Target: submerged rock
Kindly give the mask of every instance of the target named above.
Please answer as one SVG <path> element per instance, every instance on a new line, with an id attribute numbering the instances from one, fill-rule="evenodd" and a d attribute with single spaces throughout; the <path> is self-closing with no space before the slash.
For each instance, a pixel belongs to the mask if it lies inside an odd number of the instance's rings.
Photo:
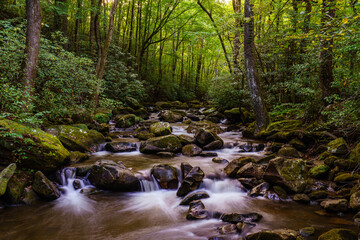
<path id="1" fill-rule="evenodd" d="M 147 141 L 141 142 L 140 151 L 142 153 L 148 153 L 167 152 L 178 152 L 182 149 L 182 145 L 179 139 L 174 135 L 167 135 L 167 136 L 152 138 L 148 139 Z"/>
<path id="2" fill-rule="evenodd" d="M 177 196 L 185 196 L 189 193 L 199 188 L 202 181 L 205 175 L 203 171 L 199 168 L 201 167 L 193 167 L 189 173 L 187 174 L 177 192 Z"/>
<path id="3" fill-rule="evenodd" d="M 333 229 L 319 236 L 318 240 L 356 240 L 358 239 L 356 233 L 352 231 L 351 230 L 338 228 L 339 229 Z"/>
<path id="4" fill-rule="evenodd" d="M 4 169 L 0 174 L 0 196 L 4 195 L 5 194 L 8 182 L 13 175 L 16 169 L 16 164 L 14 163 L 12 163 Z"/>
<path id="5" fill-rule="evenodd" d="M 186 217 L 187 220 L 200 220 L 209 218 L 209 214 L 201 200 L 195 200 L 191 202 L 190 202 L 188 211 Z"/>
<path id="6" fill-rule="evenodd" d="M 154 177 L 160 186 L 164 189 L 177 189 L 178 185 L 178 182 L 177 169 L 169 165 L 165 164 L 160 164 L 162 165 L 158 165 L 154 166 L 151 170 L 151 173 Z"/>
<path id="7" fill-rule="evenodd" d="M 140 190 L 140 182 L 131 171 L 124 166 L 122 162 L 117 163 L 113 161 L 107 160 L 99 160 L 91 167 L 90 172 L 88 178 L 93 185 L 101 189 L 114 191 L 127 192 L 136 191 Z"/>
<path id="8" fill-rule="evenodd" d="M 116 153 L 117 152 L 129 152 L 136 151 L 137 149 L 137 147 L 135 143 L 127 142 L 109 142 L 111 143 L 106 143 L 105 148 L 105 150 Z"/>
<path id="9" fill-rule="evenodd" d="M 170 124 L 167 122 L 158 122 L 150 125 L 150 132 L 154 134 L 156 136 L 164 136 L 168 135 L 172 133 L 172 130 Z"/>
<path id="10" fill-rule="evenodd" d="M 37 128 L 31 128 L 9 120 L 0 120 L 0 165 L 6 165 L 16 161 L 18 167 L 22 167 L 49 172 L 54 171 L 59 167 L 67 163 L 69 159 L 70 154 L 68 150 L 64 148 L 59 139 Z M 26 151 L 19 151 L 19 149 L 26 149 Z"/>
<path id="11" fill-rule="evenodd" d="M 41 171 L 39 171 L 35 173 L 35 174 L 33 186 L 33 190 L 43 199 L 50 201 L 54 200 L 60 197 L 60 192 L 57 188 L 55 184 L 50 181 Z"/>

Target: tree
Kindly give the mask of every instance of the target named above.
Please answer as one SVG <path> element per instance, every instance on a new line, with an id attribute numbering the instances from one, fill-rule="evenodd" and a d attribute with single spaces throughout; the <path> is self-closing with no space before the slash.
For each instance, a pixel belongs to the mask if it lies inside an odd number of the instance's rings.
<path id="1" fill-rule="evenodd" d="M 257 132 L 267 127 L 269 123 L 269 118 L 267 110 L 265 104 L 263 100 L 262 91 L 259 82 L 256 70 L 254 47 L 254 16 L 253 14 L 251 0 L 245 0 L 244 10 L 245 14 L 244 35 L 244 52 L 245 64 L 248 82 L 251 97 L 255 114 L 256 121 L 257 127 Z"/>
<path id="2" fill-rule="evenodd" d="M 32 96 L 35 85 L 35 81 L 37 73 L 37 69 L 38 61 L 40 46 L 41 22 L 41 11 L 40 0 L 27 0 L 26 3 L 27 23 L 26 38 L 26 44 L 25 51 L 26 57 L 23 66 L 24 75 L 23 76 L 23 83 L 24 89 L 28 96 L 27 102 L 29 103 Z M 27 109 L 29 104 L 26 107 Z"/>

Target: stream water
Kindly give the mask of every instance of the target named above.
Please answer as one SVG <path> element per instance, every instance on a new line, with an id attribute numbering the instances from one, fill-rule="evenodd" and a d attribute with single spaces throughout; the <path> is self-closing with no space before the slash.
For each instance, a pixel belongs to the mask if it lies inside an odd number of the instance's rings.
<path id="1" fill-rule="evenodd" d="M 61 174 L 62 188 L 63 195 L 54 202 L 42 203 L 32 206 L 23 206 L 1 209 L 0 214 L 0 239 L 34 239 L 38 240 L 53 239 L 121 239 L 168 240 L 172 239 L 187 240 L 206 239 L 217 234 L 216 228 L 225 224 L 221 220 L 215 219 L 196 221 L 186 221 L 187 206 L 179 206 L 181 199 L 176 196 L 176 191 L 162 190 L 150 176 L 150 169 L 157 164 L 169 164 L 178 168 L 182 162 L 187 162 L 194 166 L 200 166 L 206 175 L 200 189 L 208 192 L 210 198 L 202 200 L 207 210 L 228 213 L 236 212 L 241 213 L 257 212 L 263 215 L 263 219 L 253 227 L 248 227 L 245 233 L 258 231 L 264 229 L 288 228 L 298 230 L 304 227 L 314 226 L 317 231 L 313 239 L 320 233 L 331 228 L 342 227 L 356 230 L 352 220 L 350 216 L 327 215 L 323 216 L 314 213 L 320 210 L 319 205 L 303 205 L 288 201 L 281 202 L 262 198 L 251 198 L 241 189 L 238 181 L 225 178 L 222 171 L 226 164 L 218 164 L 211 161 L 212 157 L 188 157 L 181 155 L 170 158 L 142 154 L 138 151 L 127 153 L 112 153 L 103 151 L 94 154 L 86 163 L 91 163 L 101 159 L 121 161 L 139 175 L 144 176 L 146 180 L 142 180 L 142 186 L 143 192 L 129 193 L 119 193 L 102 191 L 91 195 L 80 193 L 93 188 L 85 178 L 76 180 L 80 188 L 74 189 L 75 173 L 71 168 L 64 169 Z M 216 150 L 219 157 L 231 160 L 245 155 L 257 158 L 262 157 L 262 153 L 239 153 L 239 148 Z M 220 135 L 225 142 L 246 142 L 238 132 L 228 132 Z M 183 125 L 173 125 L 174 134 L 187 134 Z M 230 235 L 228 239 L 238 239 L 240 235 Z M 118 141 L 137 141 L 128 138 Z"/>

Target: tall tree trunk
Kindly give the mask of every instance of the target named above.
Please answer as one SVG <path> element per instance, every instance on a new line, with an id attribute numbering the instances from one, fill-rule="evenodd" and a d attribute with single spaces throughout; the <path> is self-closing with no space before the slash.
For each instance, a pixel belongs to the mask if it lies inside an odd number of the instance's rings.
<path id="1" fill-rule="evenodd" d="M 252 5 L 249 0 L 245 0 L 244 10 L 245 14 L 245 19 L 249 19 L 244 23 L 244 53 L 246 69 L 247 76 L 249 88 L 256 120 L 257 127 L 256 130 L 258 132 L 261 130 L 266 128 L 269 122 L 269 118 L 263 98 L 261 89 L 256 71 L 255 57 L 254 46 L 254 18 L 252 10 Z"/>
<path id="2" fill-rule="evenodd" d="M 202 55 L 203 43 L 203 39 L 200 39 L 200 47 L 198 56 L 196 72 L 195 83 L 195 94 L 198 99 L 200 98 L 199 87 L 200 76 L 202 67 Z"/>
<path id="3" fill-rule="evenodd" d="M 75 15 L 76 20 L 75 21 L 74 41 L 74 45 L 73 50 L 77 53 L 78 53 L 79 47 L 79 41 L 78 37 L 79 31 L 81 20 L 81 12 L 82 6 L 81 8 L 82 2 L 82 0 L 77 0 L 77 11 Z"/>
<path id="4" fill-rule="evenodd" d="M 331 87 L 331 83 L 332 83 L 334 79 L 333 74 L 333 51 L 332 53 L 333 45 L 333 38 L 329 28 L 328 22 L 332 21 L 335 16 L 335 0 L 324 0 L 322 6 L 322 17 L 321 21 L 322 23 L 322 30 L 325 34 L 320 39 L 320 51 L 319 60 L 320 64 L 319 73 L 319 79 L 323 98 L 328 97 L 333 91 Z"/>
<path id="5" fill-rule="evenodd" d="M 94 55 L 94 51 L 95 35 L 95 17 L 96 13 L 95 8 L 95 0 L 91 0 L 91 4 L 90 19 L 90 52 L 93 56 Z"/>
<path id="6" fill-rule="evenodd" d="M 132 43 L 133 34 L 133 30 L 134 14 L 135 0 L 132 0 L 131 15 L 130 26 L 129 41 L 128 52 L 131 53 Z"/>
<path id="7" fill-rule="evenodd" d="M 109 25 L 107 37 L 105 41 L 104 46 L 101 52 L 101 55 L 98 56 L 98 60 L 96 68 L 96 74 L 99 84 L 98 82 L 98 87 L 95 94 L 95 108 L 97 107 L 99 98 L 100 90 L 100 84 L 102 80 L 105 64 L 112 38 L 114 27 L 114 17 L 119 0 L 114 0 L 111 10 L 109 18 Z"/>
<path id="8" fill-rule="evenodd" d="M 68 18 L 67 12 L 67 8 L 68 8 L 67 4 L 67 0 L 55 0 L 55 6 L 56 8 L 54 12 L 54 29 L 62 32 L 64 37 L 67 38 L 68 38 L 68 31 L 67 29 L 68 23 L 67 16 Z M 66 13 L 60 14 L 57 12 L 61 10 L 62 10 Z M 66 45 L 62 47 L 66 48 L 64 49 L 68 49 L 68 44 L 64 44 Z"/>
<path id="9" fill-rule="evenodd" d="M 232 0 L 233 5 L 233 9 L 235 13 L 235 28 L 233 44 L 234 45 L 233 52 L 233 64 L 235 80 L 238 81 L 239 81 L 240 77 L 240 68 L 238 58 L 239 60 L 240 46 L 240 29 L 241 25 L 240 21 L 241 5 L 241 0 Z"/>
<path id="10" fill-rule="evenodd" d="M 24 90 L 28 95 L 25 100 L 27 102 L 24 107 L 24 109 L 29 110 L 29 104 L 31 101 L 35 85 L 35 81 L 37 73 L 38 58 L 39 54 L 40 46 L 41 24 L 41 11 L 40 0 L 26 0 L 27 26 L 26 35 L 25 60 L 23 64 L 23 82 Z"/>

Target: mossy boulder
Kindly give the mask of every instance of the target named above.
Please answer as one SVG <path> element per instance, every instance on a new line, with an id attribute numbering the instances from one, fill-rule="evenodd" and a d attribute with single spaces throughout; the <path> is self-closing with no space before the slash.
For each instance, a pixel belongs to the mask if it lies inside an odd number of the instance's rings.
<path id="1" fill-rule="evenodd" d="M 182 154 L 186 156 L 195 156 L 199 155 L 202 151 L 202 149 L 196 145 L 194 144 L 188 144 L 190 145 L 185 145 L 182 149 Z"/>
<path id="2" fill-rule="evenodd" d="M 165 111 L 161 111 L 159 116 L 161 120 L 171 123 L 182 122 L 183 120 L 183 115 L 181 113 L 169 110 L 163 110 Z"/>
<path id="3" fill-rule="evenodd" d="M 267 126 L 267 131 L 277 130 L 279 131 L 283 131 L 296 130 L 301 128 L 303 124 L 302 121 L 298 120 L 281 120 L 283 121 L 279 121 L 270 123 L 268 127 Z"/>
<path id="4" fill-rule="evenodd" d="M 83 153 L 78 151 L 74 151 L 70 153 L 70 163 L 73 164 L 85 161 L 85 160 L 89 159 L 90 155 L 91 154 L 85 153 Z"/>
<path id="5" fill-rule="evenodd" d="M 291 145 L 296 149 L 300 151 L 306 150 L 306 145 L 301 141 L 297 138 L 292 139 L 289 143 Z"/>
<path id="6" fill-rule="evenodd" d="M 147 140 L 151 138 L 154 138 L 155 136 L 155 134 L 145 131 L 138 131 L 140 132 L 136 132 L 134 136 L 140 140 Z"/>
<path id="7" fill-rule="evenodd" d="M 42 199 L 50 201 L 54 200 L 60 197 L 60 192 L 57 188 L 55 184 L 48 179 L 41 171 L 37 171 L 35 174 L 33 186 L 33 189 Z"/>
<path id="8" fill-rule="evenodd" d="M 350 208 L 354 210 L 355 211 L 359 211 L 360 209 L 360 192 L 358 191 L 356 192 L 355 192 L 351 195 L 349 203 Z"/>
<path id="9" fill-rule="evenodd" d="M 26 171 L 20 170 L 16 170 L 16 171 L 11 178 L 8 183 L 8 184 L 4 197 L 7 203 L 10 204 L 21 204 L 25 193 L 25 189 L 29 186 L 30 186 L 33 180 L 33 174 Z"/>
<path id="10" fill-rule="evenodd" d="M 0 196 L 4 195 L 7 187 L 8 182 L 13 175 L 16 169 L 16 165 L 15 163 L 11 163 L 10 165 L 5 168 L 5 169 L 1 171 L 0 176 Z"/>
<path id="11" fill-rule="evenodd" d="M 358 143 L 352 151 L 351 151 L 349 159 L 355 162 L 359 163 L 360 161 L 360 143 Z"/>
<path id="12" fill-rule="evenodd" d="M 277 157 L 277 158 L 270 160 L 268 165 L 265 171 L 263 179 L 273 185 L 277 185 L 282 187 L 288 191 L 295 193 L 300 193 L 304 191 L 309 183 L 308 182 L 308 177 L 306 169 L 306 162 L 301 159 L 286 159 L 281 157 Z"/>
<path id="13" fill-rule="evenodd" d="M 118 115 L 115 117 L 116 127 L 119 128 L 128 128 L 133 126 L 141 120 L 140 118 L 133 114 L 129 114 L 125 115 Z"/>
<path id="14" fill-rule="evenodd" d="M 200 129 L 196 132 L 195 136 L 195 140 L 196 144 L 203 148 L 207 150 L 211 150 L 220 149 L 222 148 L 224 143 L 222 139 L 215 133 L 209 130 L 205 129 Z"/>
<path id="15" fill-rule="evenodd" d="M 263 231 L 247 235 L 246 238 L 246 240 L 297 240 L 299 235 L 296 231 L 289 229 L 276 229 L 278 230 L 267 231 Z"/>
<path id="16" fill-rule="evenodd" d="M 170 109 L 172 106 L 172 104 L 168 102 L 156 102 L 155 105 L 157 109 L 161 110 L 166 109 Z"/>
<path id="17" fill-rule="evenodd" d="M 211 131 L 217 134 L 222 133 L 223 131 L 218 125 L 209 121 L 205 120 L 204 121 L 192 122 L 186 129 L 188 133 L 194 133 L 198 131 L 200 129 L 206 129 Z"/>
<path id="18" fill-rule="evenodd" d="M 329 152 L 335 155 L 339 156 L 343 156 L 347 154 L 348 152 L 348 146 L 346 142 L 343 138 L 338 138 L 328 143 L 328 152 Z"/>
<path id="19" fill-rule="evenodd" d="M 150 127 L 150 132 L 154 134 L 156 136 L 163 136 L 168 135 L 172 133 L 172 129 L 169 123 L 167 122 L 156 122 L 158 123 L 151 124 Z"/>
<path id="20" fill-rule="evenodd" d="M 301 157 L 301 154 L 294 148 L 290 146 L 284 146 L 286 147 L 282 147 L 278 152 L 279 157 L 280 156 L 287 157 L 297 158 Z"/>
<path id="21" fill-rule="evenodd" d="M 134 114 L 135 112 L 135 110 L 130 107 L 119 107 L 117 108 L 112 111 L 114 117 L 115 116 L 119 115 Z"/>
<path id="22" fill-rule="evenodd" d="M 346 212 L 348 209 L 348 201 L 345 199 L 328 199 L 326 200 L 325 200 L 320 203 L 321 207 L 323 207 L 326 211 L 331 212 Z"/>
<path id="23" fill-rule="evenodd" d="M 182 134 L 177 137 L 180 139 L 180 140 L 183 146 L 190 144 L 196 143 L 195 142 L 195 138 L 188 135 Z"/>
<path id="24" fill-rule="evenodd" d="M 148 111 L 144 108 L 141 108 L 137 110 L 133 113 L 140 118 L 144 119 L 148 119 L 149 115 L 150 115 Z"/>
<path id="25" fill-rule="evenodd" d="M 350 230 L 346 229 L 342 229 L 338 228 L 339 229 L 333 229 L 319 236 L 318 240 L 356 240 L 358 239 L 356 233 Z"/>
<path id="26" fill-rule="evenodd" d="M 335 182 L 340 182 L 338 183 L 345 182 L 349 182 L 360 179 L 360 174 L 347 173 L 343 173 L 341 174 L 336 176 L 334 179 Z"/>
<path id="27" fill-rule="evenodd" d="M 0 120 L 0 164 L 7 165 L 12 162 L 16 162 L 18 166 L 32 169 L 41 170 L 47 172 L 55 171 L 59 167 L 67 163 L 70 155 L 69 151 L 63 146 L 59 139 L 37 128 L 31 128 L 21 124 L 8 120 Z"/>
<path id="28" fill-rule="evenodd" d="M 124 166 L 122 162 L 117 163 L 113 161 L 107 160 L 99 160 L 91 167 L 88 179 L 95 186 L 101 189 L 114 191 L 127 192 L 136 191 L 140 190 L 140 182 L 132 172 Z"/>
<path id="29" fill-rule="evenodd" d="M 110 120 L 110 116 L 108 114 L 104 113 L 97 113 L 94 118 L 96 122 L 97 121 L 99 123 L 108 123 Z"/>
<path id="30" fill-rule="evenodd" d="M 142 107 L 140 103 L 134 98 L 130 97 L 126 96 L 128 97 L 125 97 L 125 101 L 126 105 L 130 107 L 131 108 L 136 110 L 141 108 Z"/>
<path id="31" fill-rule="evenodd" d="M 97 146 L 105 141 L 105 137 L 100 133 L 94 130 L 86 130 L 66 125 L 57 125 L 59 126 L 54 126 L 47 129 L 48 132 L 59 138 L 62 144 L 68 149 L 72 151 L 89 152 L 94 152 L 97 150 Z"/>
<path id="32" fill-rule="evenodd" d="M 167 152 L 178 152 L 182 149 L 182 145 L 179 139 L 174 135 L 168 135 L 166 136 L 151 138 L 145 141 L 141 142 L 140 151 L 142 153 L 148 153 Z"/>
<path id="33" fill-rule="evenodd" d="M 323 164 L 321 165 L 315 166 L 310 169 L 309 172 L 311 177 L 319 179 L 326 177 L 326 176 L 330 169 L 329 166 Z"/>

